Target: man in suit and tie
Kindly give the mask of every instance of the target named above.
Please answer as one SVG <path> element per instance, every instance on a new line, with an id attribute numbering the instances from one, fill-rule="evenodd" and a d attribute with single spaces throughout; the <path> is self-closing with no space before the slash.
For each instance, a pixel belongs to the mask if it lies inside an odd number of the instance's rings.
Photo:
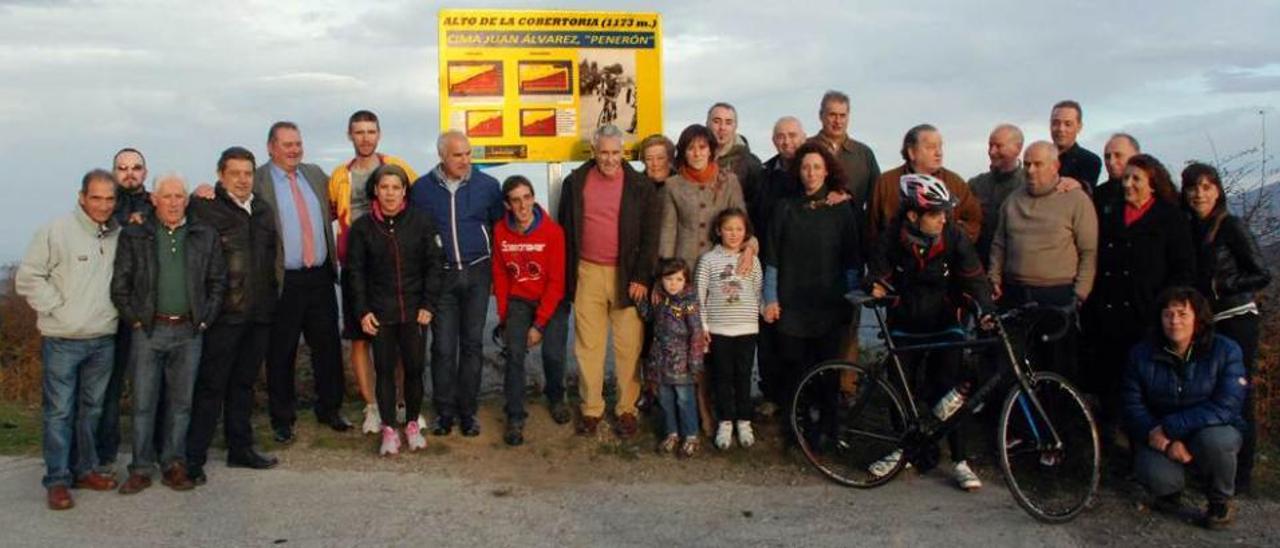
<path id="1" fill-rule="evenodd" d="M 332 227 L 333 218 L 327 188 L 329 177 L 319 166 L 303 163 L 303 141 L 297 125 L 286 120 L 271 125 L 268 138 L 269 161 L 254 172 L 254 196 L 259 197 L 274 210 L 279 235 L 275 269 L 280 292 L 267 358 L 267 373 L 270 417 L 276 441 L 285 444 L 293 442 L 293 426 L 296 420 L 295 365 L 299 336 L 304 336 L 310 349 L 316 396 L 314 410 L 318 421 L 340 432 L 351 429 L 351 423 L 340 414 L 344 385 L 338 328 L 338 308 L 334 286 L 337 279 L 335 242 Z"/>

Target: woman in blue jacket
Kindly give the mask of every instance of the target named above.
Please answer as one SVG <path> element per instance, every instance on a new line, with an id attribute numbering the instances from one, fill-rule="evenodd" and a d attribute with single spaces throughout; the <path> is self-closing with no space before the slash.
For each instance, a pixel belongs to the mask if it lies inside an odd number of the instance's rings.
<path id="1" fill-rule="evenodd" d="M 1135 445 L 1135 471 L 1139 480 L 1155 498 L 1155 509 L 1177 513 L 1183 508 L 1182 495 L 1186 465 L 1194 465 L 1208 477 L 1207 490 L 1208 507 L 1202 522 L 1208 528 L 1224 528 L 1232 522 L 1234 512 L 1230 502 L 1235 490 L 1237 454 L 1241 447 L 1243 423 L 1241 412 L 1247 381 L 1240 347 L 1228 338 L 1213 333 L 1211 309 L 1205 297 L 1191 287 L 1175 286 L 1163 291 L 1156 302 L 1160 315 L 1160 330 L 1132 349 L 1121 387 L 1121 395 L 1125 424 Z"/>

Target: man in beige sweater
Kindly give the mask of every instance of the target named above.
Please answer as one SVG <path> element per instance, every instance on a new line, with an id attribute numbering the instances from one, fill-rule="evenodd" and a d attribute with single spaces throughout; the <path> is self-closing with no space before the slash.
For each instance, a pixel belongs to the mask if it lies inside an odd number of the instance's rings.
<path id="1" fill-rule="evenodd" d="M 1038 141 L 1027 147 L 1023 161 L 1027 176 L 1026 190 L 1014 191 L 1005 201 L 991 245 L 989 275 L 994 287 L 994 294 L 1002 306 L 1018 306 L 1030 302 L 1059 308 L 1072 315 L 1088 296 L 1092 288 L 1095 274 L 1098 226 L 1096 214 L 1089 196 L 1078 187 L 1065 192 L 1058 191 L 1060 182 L 1058 152 L 1053 143 Z M 1063 338 L 1040 346 L 1031 356 L 1040 366 L 1074 377 L 1076 332 L 1072 327 Z"/>

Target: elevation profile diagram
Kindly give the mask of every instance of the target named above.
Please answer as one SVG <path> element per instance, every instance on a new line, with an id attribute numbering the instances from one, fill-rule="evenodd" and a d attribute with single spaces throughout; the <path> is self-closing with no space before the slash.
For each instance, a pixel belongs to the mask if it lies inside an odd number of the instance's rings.
<path id="1" fill-rule="evenodd" d="M 447 66 L 448 82 L 448 92 L 450 97 L 503 96 L 503 70 L 501 61 L 449 61 Z"/>
<path id="2" fill-rule="evenodd" d="M 520 109 L 520 135 L 526 137 L 553 137 L 557 135 L 557 113 L 556 109 L 537 108 L 533 109 Z"/>
<path id="3" fill-rule="evenodd" d="M 571 61 L 565 60 L 556 61 L 519 61 L 518 66 L 518 86 L 520 95 L 568 95 L 572 93 L 572 75 L 573 65 Z"/>
<path id="4" fill-rule="evenodd" d="M 470 110 L 466 112 L 466 135 L 470 137 L 501 137 L 503 133 L 503 114 L 501 110 Z"/>

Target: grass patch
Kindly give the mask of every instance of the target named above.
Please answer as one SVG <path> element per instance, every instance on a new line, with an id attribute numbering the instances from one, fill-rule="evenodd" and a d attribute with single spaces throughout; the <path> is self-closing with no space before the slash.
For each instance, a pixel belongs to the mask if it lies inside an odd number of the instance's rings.
<path id="1" fill-rule="evenodd" d="M 641 450 L 639 444 L 614 441 L 602 442 L 596 448 L 596 454 L 603 456 L 611 456 L 626 461 L 635 461 L 639 459 Z"/>
<path id="2" fill-rule="evenodd" d="M 7 402 L 0 402 L 0 455 L 34 455 L 40 452 L 42 437 L 41 411 L 39 406 Z"/>

